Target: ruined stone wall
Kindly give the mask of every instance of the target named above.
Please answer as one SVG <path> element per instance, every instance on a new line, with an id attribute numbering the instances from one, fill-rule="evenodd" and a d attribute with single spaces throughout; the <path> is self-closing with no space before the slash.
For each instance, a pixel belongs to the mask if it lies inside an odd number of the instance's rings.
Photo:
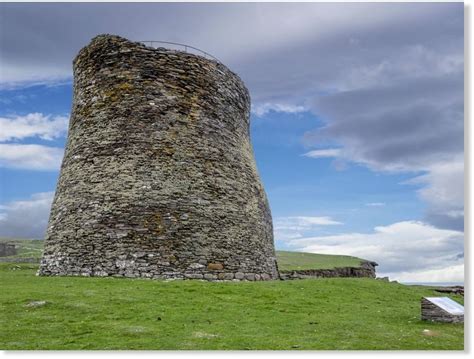
<path id="1" fill-rule="evenodd" d="M 4 243 L 0 243 L 0 257 L 8 256 L 12 256 L 17 254 L 17 252 L 16 248 L 14 244 Z"/>
<path id="2" fill-rule="evenodd" d="M 294 270 L 280 271 L 280 278 L 283 280 L 299 279 L 316 278 L 333 278 L 337 277 L 364 278 L 376 278 L 376 270 L 375 268 L 378 264 L 374 262 L 363 262 L 360 267 L 338 267 L 331 269 L 318 269 L 298 270 Z"/>
<path id="3" fill-rule="evenodd" d="M 66 150 L 51 212 L 39 275 L 123 276 L 128 277 L 268 280 L 278 278 L 273 241 L 271 216 L 266 196 L 258 175 L 249 136 L 250 95 L 239 77 L 222 64 L 192 54 L 164 49 L 154 49 L 116 36 L 100 35 L 80 51 L 74 62 L 74 98 Z"/>

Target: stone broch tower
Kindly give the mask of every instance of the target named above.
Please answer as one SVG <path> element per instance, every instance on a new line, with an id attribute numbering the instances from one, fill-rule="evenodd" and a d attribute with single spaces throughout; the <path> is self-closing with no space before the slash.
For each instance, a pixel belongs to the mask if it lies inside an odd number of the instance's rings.
<path id="1" fill-rule="evenodd" d="M 273 241 L 271 216 L 266 196 L 259 178 L 249 138 L 249 118 L 250 100 L 248 91 L 239 77 L 222 64 L 193 54 L 161 48 L 156 49 L 115 36 L 101 35 L 80 51 L 74 62 L 74 98 L 66 150 L 51 212 L 39 275 L 116 276 L 158 278 L 189 278 L 215 280 L 268 280 L 278 278 Z"/>

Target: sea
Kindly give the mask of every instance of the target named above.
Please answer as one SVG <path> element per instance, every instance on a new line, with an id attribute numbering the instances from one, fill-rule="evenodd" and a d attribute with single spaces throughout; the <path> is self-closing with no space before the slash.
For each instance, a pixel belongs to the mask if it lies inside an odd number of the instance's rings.
<path id="1" fill-rule="evenodd" d="M 401 284 L 408 285 L 415 285 L 428 286 L 441 287 L 460 286 L 464 286 L 464 282 L 400 282 Z"/>

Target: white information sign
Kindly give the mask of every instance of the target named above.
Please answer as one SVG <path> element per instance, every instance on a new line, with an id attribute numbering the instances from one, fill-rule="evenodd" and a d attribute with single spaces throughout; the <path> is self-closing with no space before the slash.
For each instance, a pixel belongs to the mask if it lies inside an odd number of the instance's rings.
<path id="1" fill-rule="evenodd" d="M 452 315 L 464 315 L 464 307 L 458 303 L 447 297 L 427 297 L 426 299 Z"/>

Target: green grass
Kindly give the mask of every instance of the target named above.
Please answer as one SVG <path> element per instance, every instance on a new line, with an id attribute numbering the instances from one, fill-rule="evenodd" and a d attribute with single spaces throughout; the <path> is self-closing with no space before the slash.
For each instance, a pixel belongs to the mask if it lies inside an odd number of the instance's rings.
<path id="1" fill-rule="evenodd" d="M 308 253 L 284 251 L 277 251 L 277 260 L 279 269 L 284 271 L 293 270 L 320 269 L 332 269 L 336 267 L 359 267 L 363 259 L 355 257 L 340 255 L 328 255 Z"/>
<path id="2" fill-rule="evenodd" d="M 18 350 L 23 349 L 194 349 L 327 349 L 442 349 L 463 350 L 463 324 L 423 323 L 420 318 L 420 297 L 440 295 L 425 287 L 412 287 L 372 279 L 344 278 L 257 282 L 231 282 L 217 283 L 198 281 L 165 281 L 137 279 L 57 277 L 35 277 L 36 264 L 0 264 L 0 280 L 2 287 L 0 294 L 0 349 Z M 46 301 L 45 306 L 27 307 L 30 301 Z"/>

